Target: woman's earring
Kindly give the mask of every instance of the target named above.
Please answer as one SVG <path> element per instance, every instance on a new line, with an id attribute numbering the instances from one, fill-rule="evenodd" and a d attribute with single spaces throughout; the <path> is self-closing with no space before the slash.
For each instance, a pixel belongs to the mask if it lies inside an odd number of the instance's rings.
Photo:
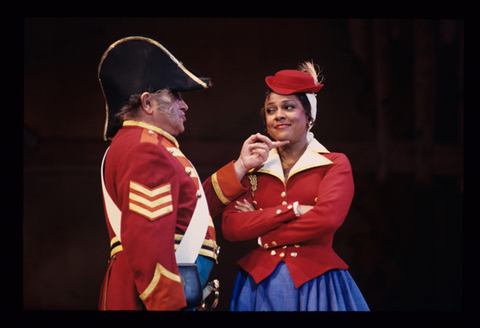
<path id="1" fill-rule="evenodd" d="M 309 127 L 313 126 L 313 120 L 309 121 L 308 125 Z"/>

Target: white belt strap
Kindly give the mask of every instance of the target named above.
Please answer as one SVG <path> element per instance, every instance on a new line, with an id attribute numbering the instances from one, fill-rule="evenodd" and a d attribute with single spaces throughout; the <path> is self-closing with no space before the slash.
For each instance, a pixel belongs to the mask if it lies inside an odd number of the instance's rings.
<path id="1" fill-rule="evenodd" d="M 210 215 L 206 198 L 201 182 L 199 180 L 199 185 L 200 197 L 198 197 L 194 212 L 186 231 L 176 251 L 176 259 L 177 263 L 195 263 L 197 257 L 206 235 L 210 219 Z M 193 170 L 194 168 L 192 164 Z"/>
<path id="2" fill-rule="evenodd" d="M 101 170 L 101 178 L 102 188 L 107 216 L 107 217 L 114 232 L 121 242 L 121 212 L 109 195 L 107 191 L 105 186 L 104 175 L 104 162 L 109 148 L 107 148 L 102 161 Z"/>
<path id="3" fill-rule="evenodd" d="M 210 215 L 204 191 L 201 183 L 199 183 L 200 194 L 192 217 L 189 225 L 176 251 L 176 257 L 177 263 L 195 263 L 204 239 L 207 232 Z M 108 149 L 107 149 L 102 161 L 101 174 L 102 187 L 106 210 L 108 219 L 115 234 L 121 242 L 121 212 L 111 198 L 106 190 L 103 171 L 104 169 L 104 163 Z"/>

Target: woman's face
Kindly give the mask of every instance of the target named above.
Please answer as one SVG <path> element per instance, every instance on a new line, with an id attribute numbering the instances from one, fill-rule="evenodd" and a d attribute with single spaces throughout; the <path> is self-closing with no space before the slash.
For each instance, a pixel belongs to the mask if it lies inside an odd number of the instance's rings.
<path id="1" fill-rule="evenodd" d="M 278 141 L 289 140 L 291 144 L 298 141 L 306 141 L 306 134 L 308 130 L 307 125 L 307 119 L 304 108 L 296 95 L 282 95 L 272 92 L 265 101 L 265 115 L 267 131 L 271 137 Z"/>

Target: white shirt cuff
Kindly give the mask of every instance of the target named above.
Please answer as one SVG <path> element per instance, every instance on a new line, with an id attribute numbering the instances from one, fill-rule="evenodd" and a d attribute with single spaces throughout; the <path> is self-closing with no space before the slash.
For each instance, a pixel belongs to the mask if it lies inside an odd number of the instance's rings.
<path id="1" fill-rule="evenodd" d="M 299 217 L 300 215 L 299 211 L 298 213 L 298 208 L 299 202 L 297 201 L 293 203 L 293 209 L 296 216 Z"/>

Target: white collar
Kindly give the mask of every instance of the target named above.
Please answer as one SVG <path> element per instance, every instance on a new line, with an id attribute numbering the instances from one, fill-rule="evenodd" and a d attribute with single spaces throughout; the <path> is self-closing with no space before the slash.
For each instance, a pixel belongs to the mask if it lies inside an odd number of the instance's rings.
<path id="1" fill-rule="evenodd" d="M 289 176 L 285 179 L 279 155 L 276 148 L 270 150 L 269 156 L 266 162 L 256 171 L 272 175 L 277 177 L 281 180 L 285 182 L 288 178 L 297 173 L 304 170 L 315 167 L 332 164 L 334 163 L 319 153 L 330 153 L 327 149 L 315 139 L 312 139 L 308 145 L 305 151 L 289 172 Z"/>

